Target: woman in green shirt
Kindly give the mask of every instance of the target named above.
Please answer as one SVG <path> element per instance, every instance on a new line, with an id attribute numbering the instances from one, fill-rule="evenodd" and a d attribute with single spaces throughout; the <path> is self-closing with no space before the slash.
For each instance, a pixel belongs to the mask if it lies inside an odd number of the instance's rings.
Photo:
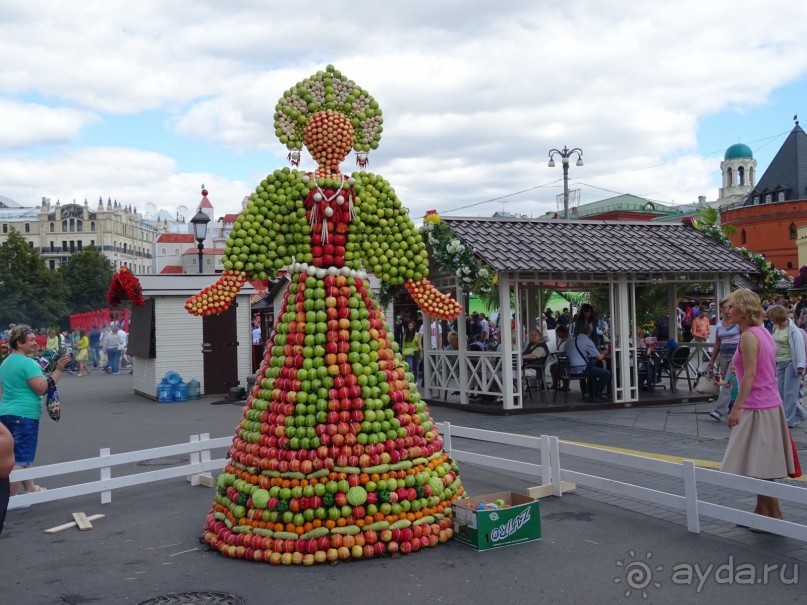
<path id="1" fill-rule="evenodd" d="M 48 383 L 39 364 L 33 357 L 38 350 L 35 333 L 27 326 L 23 325 L 14 327 L 9 337 L 10 353 L 0 365 L 0 385 L 2 389 L 0 400 L 0 421 L 12 434 L 14 442 L 15 469 L 28 468 L 33 464 L 37 446 L 39 426 L 39 419 L 42 413 L 42 396 L 47 393 Z M 54 382 L 58 382 L 69 359 L 67 355 L 58 360 L 56 368 L 51 376 Z M 25 491 L 34 492 L 43 490 L 30 479 L 22 482 Z M 10 492 L 12 496 L 15 492 L 18 484 L 12 484 Z"/>
<path id="2" fill-rule="evenodd" d="M 418 370 L 422 346 L 421 348 L 420 336 L 413 321 L 409 321 L 406 326 L 403 337 L 403 342 L 402 355 L 407 363 L 411 372 L 414 374 L 414 378 L 416 385 L 418 382 Z"/>

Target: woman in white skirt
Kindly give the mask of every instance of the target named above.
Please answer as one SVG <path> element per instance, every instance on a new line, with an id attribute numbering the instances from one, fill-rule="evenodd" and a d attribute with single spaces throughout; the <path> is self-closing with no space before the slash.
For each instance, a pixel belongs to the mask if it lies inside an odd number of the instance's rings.
<path id="1" fill-rule="evenodd" d="M 768 480 L 783 478 L 795 472 L 795 466 L 789 432 L 777 386 L 775 354 L 776 350 L 772 335 L 761 325 L 765 316 L 759 297 L 749 289 L 741 288 L 729 295 L 729 319 L 740 326 L 741 334 L 739 346 L 733 359 L 739 384 L 738 396 L 728 419 L 728 425 L 731 430 L 729 441 L 721 467 L 721 471 Z M 758 494 L 755 514 L 783 519 L 777 498 Z"/>

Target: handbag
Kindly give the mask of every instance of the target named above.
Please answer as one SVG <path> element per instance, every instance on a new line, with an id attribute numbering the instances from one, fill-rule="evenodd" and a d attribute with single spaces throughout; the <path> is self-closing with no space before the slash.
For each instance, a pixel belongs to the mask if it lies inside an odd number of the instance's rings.
<path id="1" fill-rule="evenodd" d="M 791 434 L 788 430 L 794 463 L 794 473 L 788 473 L 788 478 L 798 478 L 802 476 L 802 472 L 796 446 Z"/>
<path id="2" fill-rule="evenodd" d="M 57 422 L 60 420 L 60 400 L 58 390 L 55 383 L 52 378 L 48 377 L 48 389 L 45 398 L 45 406 L 48 414 L 51 419 Z"/>
<path id="3" fill-rule="evenodd" d="M 707 368 L 702 371 L 699 371 L 693 390 L 704 395 L 715 396 L 719 395 L 720 387 L 715 381 L 715 374 L 712 368 Z"/>

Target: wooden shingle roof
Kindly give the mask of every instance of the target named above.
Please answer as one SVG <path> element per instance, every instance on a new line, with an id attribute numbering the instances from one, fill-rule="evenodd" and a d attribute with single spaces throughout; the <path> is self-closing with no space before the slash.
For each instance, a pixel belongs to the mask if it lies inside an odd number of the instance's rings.
<path id="1" fill-rule="evenodd" d="M 472 247 L 476 255 L 496 271 L 574 272 L 587 273 L 709 272 L 757 273 L 756 267 L 741 256 L 688 225 L 638 222 L 526 219 L 514 218 L 455 218 L 443 217 L 443 221 L 464 243 Z"/>

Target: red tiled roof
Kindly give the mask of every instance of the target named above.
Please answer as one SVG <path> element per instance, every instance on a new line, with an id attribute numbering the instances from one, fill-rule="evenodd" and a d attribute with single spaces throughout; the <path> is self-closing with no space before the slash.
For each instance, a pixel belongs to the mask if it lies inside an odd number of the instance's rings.
<path id="1" fill-rule="evenodd" d="M 207 196 L 203 196 L 203 197 L 199 205 L 200 208 L 213 208 L 212 203 L 208 200 Z"/>
<path id="2" fill-rule="evenodd" d="M 222 223 L 226 224 L 230 224 L 234 223 L 237 219 L 239 215 L 240 214 L 235 214 L 231 213 L 224 215 L 224 216 L 221 220 Z"/>
<path id="3" fill-rule="evenodd" d="M 183 274 L 183 267 L 176 265 L 167 265 L 161 270 L 160 274 Z"/>
<path id="4" fill-rule="evenodd" d="M 167 233 L 159 235 L 156 241 L 158 243 L 194 243 L 195 240 L 193 234 Z"/>
<path id="5" fill-rule="evenodd" d="M 206 247 L 202 250 L 204 255 L 224 255 L 224 248 L 210 248 Z M 182 254 L 184 255 L 198 255 L 198 249 L 189 249 Z"/>

